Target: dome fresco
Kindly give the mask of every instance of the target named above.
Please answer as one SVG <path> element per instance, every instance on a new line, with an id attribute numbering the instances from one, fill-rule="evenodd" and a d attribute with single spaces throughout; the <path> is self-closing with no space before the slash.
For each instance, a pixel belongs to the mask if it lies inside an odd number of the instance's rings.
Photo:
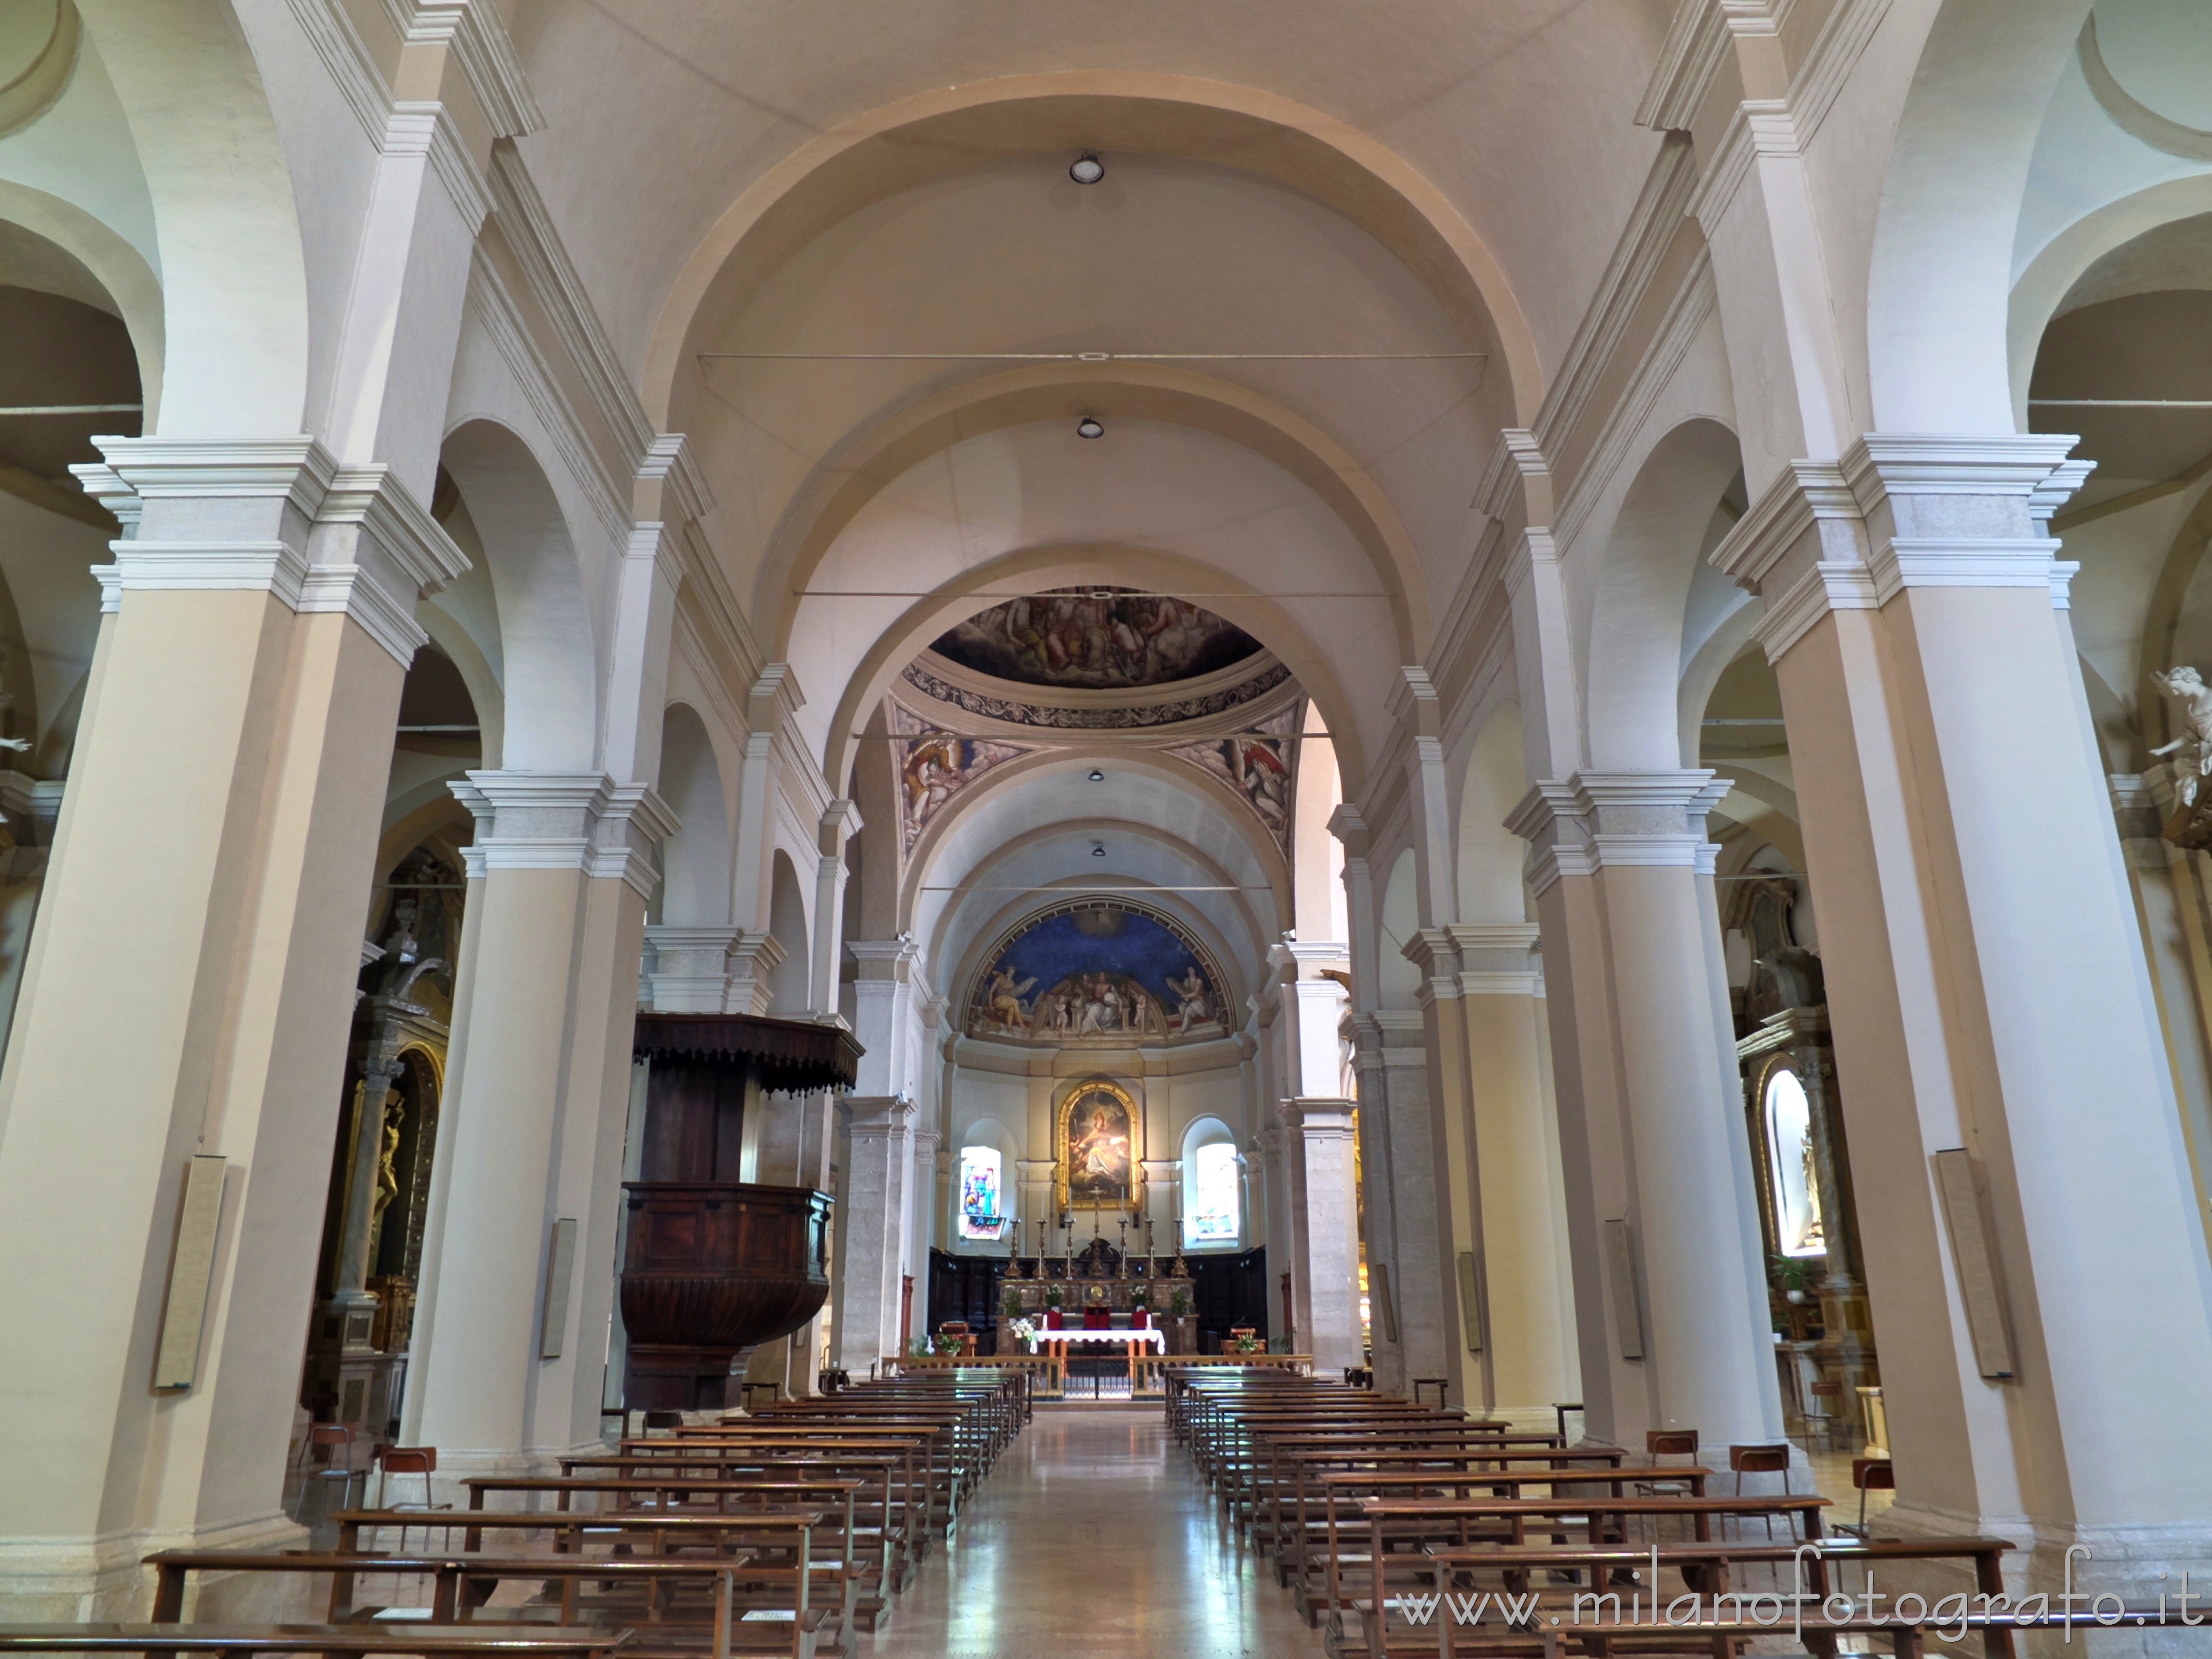
<path id="1" fill-rule="evenodd" d="M 1015 597 L 957 624 L 933 642 L 935 653 L 974 672 L 1033 686 L 1118 690 L 1161 686 L 1210 675 L 1261 653 L 1261 644 L 1231 623 L 1187 599 L 1104 586 Z"/>

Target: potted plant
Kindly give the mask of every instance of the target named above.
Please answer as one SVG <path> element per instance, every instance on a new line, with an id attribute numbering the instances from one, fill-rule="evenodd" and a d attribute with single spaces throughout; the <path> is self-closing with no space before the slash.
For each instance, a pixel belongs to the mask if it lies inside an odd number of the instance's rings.
<path id="1" fill-rule="evenodd" d="M 1064 1297 L 1062 1288 L 1056 1285 L 1048 1286 L 1045 1294 L 1045 1304 L 1048 1309 L 1057 1310 L 1062 1307 Z"/>
<path id="2" fill-rule="evenodd" d="M 962 1352 L 962 1338 L 957 1334 L 940 1333 L 934 1339 L 935 1352 L 940 1358 L 954 1358 Z"/>
<path id="3" fill-rule="evenodd" d="M 1170 1316 L 1178 1319 L 1187 1317 L 1190 1311 L 1190 1299 L 1188 1291 L 1179 1289 L 1173 1293 L 1170 1302 Z"/>
<path id="4" fill-rule="evenodd" d="M 1018 1288 L 1010 1285 L 1004 1288 L 1001 1304 L 1001 1316 L 1010 1320 L 1017 1318 L 1022 1312 L 1022 1297 Z"/>

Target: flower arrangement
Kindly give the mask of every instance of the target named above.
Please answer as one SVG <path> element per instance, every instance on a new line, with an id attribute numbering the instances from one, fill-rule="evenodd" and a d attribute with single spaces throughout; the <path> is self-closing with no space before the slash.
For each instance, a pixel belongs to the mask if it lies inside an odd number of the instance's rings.
<path id="1" fill-rule="evenodd" d="M 1248 1334 L 1236 1338 L 1234 1343 L 1234 1352 L 1242 1354 L 1253 1354 L 1264 1352 L 1264 1344 L 1257 1335 Z"/>
<path id="2" fill-rule="evenodd" d="M 1025 1346 L 1032 1341 L 1036 1333 L 1036 1326 L 1035 1322 L 1026 1317 L 1016 1317 L 1012 1320 L 1006 1328 L 1015 1340 Z"/>
<path id="3" fill-rule="evenodd" d="M 934 1340 L 935 1352 L 939 1357 L 950 1358 L 958 1355 L 962 1349 L 962 1338 L 956 1334 L 939 1333 Z"/>

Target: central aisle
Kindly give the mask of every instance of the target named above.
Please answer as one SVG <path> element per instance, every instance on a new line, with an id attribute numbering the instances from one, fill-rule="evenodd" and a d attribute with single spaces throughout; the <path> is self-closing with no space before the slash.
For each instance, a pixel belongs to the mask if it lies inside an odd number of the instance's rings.
<path id="1" fill-rule="evenodd" d="M 1167 1434 L 1162 1409 L 1152 1407 L 1040 1409 L 962 1515 L 956 1548 L 933 1553 L 895 1606 L 890 1628 L 878 1638 L 856 1638 L 859 1655 L 946 1659 L 1026 1659 L 1064 1652 L 1085 1659 L 1237 1659 L 1323 1654 L 1322 1634 L 1307 1629 L 1269 1570 L 1230 1535 L 1201 1481 Z"/>

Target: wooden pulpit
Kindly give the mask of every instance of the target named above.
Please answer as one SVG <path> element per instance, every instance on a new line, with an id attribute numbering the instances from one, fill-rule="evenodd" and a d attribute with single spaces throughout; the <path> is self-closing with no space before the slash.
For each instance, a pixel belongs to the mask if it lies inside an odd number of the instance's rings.
<path id="1" fill-rule="evenodd" d="M 820 1310 L 829 1293 L 829 1196 L 814 1189 L 748 1182 L 766 1093 L 852 1086 L 861 1049 L 840 1025 L 738 1015 L 639 1014 L 633 1054 L 647 1069 L 640 1180 L 624 1182 L 628 1211 L 619 1297 L 627 1341 L 623 1401 L 631 1410 L 714 1410 L 734 1402 L 729 1378 L 756 1347 L 799 1329 Z"/>

